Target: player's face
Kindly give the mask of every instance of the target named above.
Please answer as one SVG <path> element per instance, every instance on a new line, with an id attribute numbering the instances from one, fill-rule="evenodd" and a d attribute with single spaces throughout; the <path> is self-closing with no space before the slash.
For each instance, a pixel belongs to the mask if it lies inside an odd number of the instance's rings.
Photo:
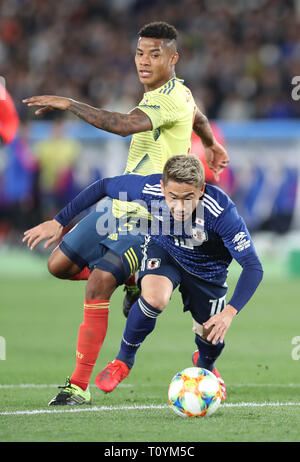
<path id="1" fill-rule="evenodd" d="M 144 86 L 146 91 L 150 91 L 160 87 L 174 76 L 174 67 L 178 59 L 178 54 L 173 43 L 170 41 L 165 41 L 161 39 L 141 37 L 138 41 L 135 58 L 135 61 L 139 78 L 141 82 Z"/>
<path id="2" fill-rule="evenodd" d="M 170 180 L 165 186 L 161 180 L 161 185 L 162 191 L 165 196 L 166 203 L 170 209 L 171 213 L 176 221 L 184 221 L 188 219 L 196 208 L 200 199 L 204 193 L 205 182 L 201 188 L 197 186 L 185 183 L 180 183 Z"/>

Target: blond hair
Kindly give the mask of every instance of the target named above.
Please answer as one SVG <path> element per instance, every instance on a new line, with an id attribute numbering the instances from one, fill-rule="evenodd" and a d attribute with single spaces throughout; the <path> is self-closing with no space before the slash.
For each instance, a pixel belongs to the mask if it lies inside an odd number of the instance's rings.
<path id="1" fill-rule="evenodd" d="M 202 163 L 196 156 L 191 154 L 187 155 L 183 154 L 178 154 L 180 155 L 175 155 L 168 159 L 164 167 L 162 181 L 165 186 L 170 180 L 180 183 L 185 183 L 194 185 L 201 188 L 203 186 L 205 179 L 204 168 Z"/>

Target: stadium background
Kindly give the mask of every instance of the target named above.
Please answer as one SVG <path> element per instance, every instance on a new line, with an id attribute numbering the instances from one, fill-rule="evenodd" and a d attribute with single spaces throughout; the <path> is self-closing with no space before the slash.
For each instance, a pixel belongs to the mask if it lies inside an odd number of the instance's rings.
<path id="1" fill-rule="evenodd" d="M 221 185 L 235 200 L 251 231 L 266 237 L 263 241 L 268 246 L 270 232 L 273 249 L 279 235 L 281 253 L 283 241 L 289 247 L 291 239 L 282 239 L 280 234 L 299 230 L 297 195 L 299 168 L 299 127 L 300 107 L 299 100 L 292 98 L 292 78 L 300 74 L 300 62 L 299 1 L 269 1 L 257 0 L 253 2 L 231 1 L 120 1 L 70 0 L 66 2 L 55 2 L 54 12 L 52 2 L 5 0 L 0 5 L 0 51 L 1 75 L 14 102 L 20 119 L 20 128 L 16 139 L 1 150 L 0 163 L 1 192 L 0 197 L 0 237 L 1 249 L 11 245 L 20 247 L 20 233 L 40 220 L 50 217 L 78 191 L 97 178 L 122 173 L 130 140 L 107 134 L 84 123 L 67 113 L 52 112 L 50 116 L 38 118 L 21 102 L 24 97 L 40 94 L 53 94 L 71 97 L 98 107 L 127 112 L 134 108 L 143 93 L 136 74 L 133 58 L 137 31 L 144 23 L 161 18 L 173 23 L 180 30 L 178 76 L 183 78 L 205 110 L 210 120 L 216 121 L 231 157 L 231 167 Z"/>
<path id="2" fill-rule="evenodd" d="M 291 80 L 300 74 L 300 0 L 254 0 L 250 2 L 239 0 L 164 0 L 75 0 L 47 2 L 39 0 L 2 0 L 0 4 L 0 77 L 14 101 L 19 120 L 19 128 L 15 138 L 0 148 L 0 248 L 1 308 L 0 336 L 7 337 L 5 324 L 7 304 L 1 298 L 8 286 L 9 309 L 14 309 L 10 292 L 24 291 L 28 281 L 44 277 L 50 285 L 45 264 L 48 253 L 40 246 L 33 255 L 22 243 L 23 231 L 54 215 L 66 202 L 87 185 L 98 178 L 122 173 L 130 140 L 105 133 L 85 123 L 68 113 L 54 112 L 47 116 L 38 118 L 22 102 L 23 98 L 40 94 L 53 94 L 71 97 L 98 107 L 124 112 L 131 110 L 141 98 L 142 90 L 135 71 L 134 56 L 137 32 L 142 25 L 153 20 L 165 20 L 175 25 L 180 33 L 177 76 L 184 79 L 214 125 L 231 158 L 231 163 L 220 184 L 235 201 L 251 232 L 264 265 L 269 285 L 269 295 L 280 279 L 297 282 L 300 272 L 300 200 L 299 183 L 300 161 L 300 91 L 296 92 Z M 296 290 L 289 299 L 283 293 L 290 286 L 282 281 L 282 302 L 286 310 L 297 307 Z M 285 343 L 300 334 L 299 330 L 287 329 Z M 195 142 L 194 151 L 201 152 L 201 146 Z M 7 338 L 7 352 L 14 349 Z M 9 361 L 0 361 L 0 369 L 3 365 Z M 263 303 L 268 305 L 267 295 Z M 285 354 L 290 355 L 288 345 Z M 290 361 L 293 368 L 297 362 Z M 2 375 L 0 381 L 7 383 Z"/>

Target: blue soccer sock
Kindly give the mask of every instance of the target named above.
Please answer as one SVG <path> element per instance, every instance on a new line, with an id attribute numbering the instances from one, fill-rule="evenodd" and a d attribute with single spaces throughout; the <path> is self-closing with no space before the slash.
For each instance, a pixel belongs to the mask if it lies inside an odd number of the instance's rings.
<path id="1" fill-rule="evenodd" d="M 203 338 L 196 334 L 195 339 L 196 344 L 199 352 L 199 356 L 197 362 L 197 367 L 204 368 L 208 370 L 213 371 L 214 367 L 214 364 L 216 360 L 220 355 L 226 343 L 221 343 L 213 344 L 203 339 Z"/>
<path id="2" fill-rule="evenodd" d="M 153 307 L 140 296 L 140 297 L 132 306 L 129 312 L 119 352 L 116 358 L 126 363 L 130 369 L 133 367 L 137 350 L 145 339 L 153 330 L 155 326 L 157 317 L 162 311 Z"/>

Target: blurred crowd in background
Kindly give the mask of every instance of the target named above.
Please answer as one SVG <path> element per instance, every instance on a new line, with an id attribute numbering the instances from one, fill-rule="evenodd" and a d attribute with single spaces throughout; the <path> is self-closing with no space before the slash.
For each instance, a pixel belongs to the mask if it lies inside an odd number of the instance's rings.
<path id="1" fill-rule="evenodd" d="M 180 60 L 177 67 L 177 73 L 203 101 L 209 118 L 268 118 L 300 116 L 299 105 L 289 99 L 292 77 L 300 74 L 300 0 L 70 0 L 64 1 L 54 0 L 47 2 L 43 0 L 0 0 L 0 52 L 1 74 L 5 76 L 8 89 L 12 92 L 21 116 L 28 111 L 20 104 L 23 97 L 38 94 L 53 94 L 69 96 L 97 106 L 127 110 L 136 104 L 142 90 L 138 82 L 133 60 L 138 31 L 144 24 L 154 20 L 165 20 L 177 27 L 180 34 L 179 44 Z"/>
<path id="2" fill-rule="evenodd" d="M 184 79 L 210 120 L 295 120 L 300 117 L 300 103 L 291 98 L 292 78 L 300 73 L 300 0 L 68 0 L 64 1 L 22 0 L 0 0 L 0 73 L 14 105 L 19 126 L 15 136 L 8 140 L 3 139 L 5 146 L 0 161 L 0 244 L 13 235 L 50 217 L 84 186 L 75 181 L 74 168 L 87 149 L 80 142 L 65 135 L 63 125 L 64 119 L 75 119 L 68 113 L 51 112 L 41 119 L 54 122 L 51 133 L 46 139 L 33 143 L 29 135 L 30 124 L 37 119 L 33 110 L 22 104 L 22 98 L 40 94 L 52 94 L 70 97 L 98 107 L 125 112 L 131 110 L 141 98 L 143 91 L 135 70 L 134 57 L 138 31 L 143 25 L 152 21 L 163 20 L 172 24 L 180 31 L 178 44 L 180 57 L 176 70 L 177 76 Z M 230 194 L 235 192 L 233 169 L 227 169 L 221 185 Z M 297 175 L 286 181 L 294 208 L 298 181 Z M 221 143 L 226 142 L 216 122 L 215 129 Z M 252 186 L 256 191 L 261 182 L 258 175 Z M 98 172 L 89 181 L 101 176 L 101 167 Z M 198 145 L 195 150 L 202 151 Z"/>

